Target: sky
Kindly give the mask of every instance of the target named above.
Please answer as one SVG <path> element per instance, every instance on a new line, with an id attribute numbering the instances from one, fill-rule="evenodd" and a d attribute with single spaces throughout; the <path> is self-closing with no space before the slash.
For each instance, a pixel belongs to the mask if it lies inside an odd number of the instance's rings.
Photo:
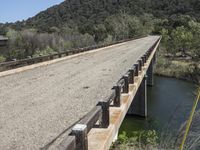
<path id="1" fill-rule="evenodd" d="M 50 7 L 54 5 L 58 4 L 64 1 L 65 0 L 0 0 L 0 23 L 13 22 L 24 20 L 28 19 L 28 18 L 33 16 L 40 12 L 41 11 L 45 10 Z"/>

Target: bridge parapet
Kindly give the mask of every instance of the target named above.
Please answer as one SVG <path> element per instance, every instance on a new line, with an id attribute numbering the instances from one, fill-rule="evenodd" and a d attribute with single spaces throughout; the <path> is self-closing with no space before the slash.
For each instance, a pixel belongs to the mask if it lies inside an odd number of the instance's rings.
<path id="1" fill-rule="evenodd" d="M 103 100 L 99 101 L 99 103 L 85 116 L 79 121 L 77 123 L 74 127 L 69 130 L 71 130 L 69 135 L 57 146 L 57 149 L 64 150 L 83 150 L 94 149 L 94 144 L 88 144 L 92 138 L 91 134 L 97 134 L 95 133 L 97 132 L 90 133 L 90 137 L 88 141 L 88 136 L 89 132 L 93 129 L 102 129 L 109 130 L 110 125 L 113 120 L 112 116 L 114 112 L 110 112 L 111 107 L 112 108 L 119 108 L 123 106 L 124 104 L 123 98 L 125 95 L 129 95 L 129 92 L 134 89 L 134 85 L 138 84 L 137 87 L 138 88 L 142 81 L 142 80 L 146 74 L 148 68 L 154 57 L 155 52 L 158 46 L 161 39 L 161 36 L 146 52 L 125 74 L 113 87 L 111 91 L 109 92 L 111 93 L 108 97 Z M 106 144 L 109 146 L 103 149 L 109 149 L 107 148 L 111 145 L 110 141 Z M 122 117 L 123 119 L 126 113 L 123 113 Z M 131 106 L 130 102 L 127 106 Z M 133 98 L 136 92 L 135 92 L 132 97 Z M 122 120 L 120 120 L 121 124 Z"/>

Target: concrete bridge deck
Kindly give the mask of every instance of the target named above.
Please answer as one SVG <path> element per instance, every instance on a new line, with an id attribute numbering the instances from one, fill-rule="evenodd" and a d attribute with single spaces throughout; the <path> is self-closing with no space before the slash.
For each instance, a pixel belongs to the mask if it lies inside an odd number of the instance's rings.
<path id="1" fill-rule="evenodd" d="M 47 65 L 24 71 L 6 76 L 9 72 L 4 72 L 0 73 L 0 84 L 1 82 L 0 91 L 0 149 L 38 149 L 43 147 L 75 122 L 81 118 L 95 106 L 99 100 L 109 94 L 109 91 L 116 82 L 132 65 L 135 62 L 152 46 L 155 41 L 159 39 L 159 36 L 150 36 L 145 38 L 135 40 L 92 51 L 68 57 L 61 58 L 61 61 Z M 16 70 L 16 72 L 23 70 L 21 68 Z"/>

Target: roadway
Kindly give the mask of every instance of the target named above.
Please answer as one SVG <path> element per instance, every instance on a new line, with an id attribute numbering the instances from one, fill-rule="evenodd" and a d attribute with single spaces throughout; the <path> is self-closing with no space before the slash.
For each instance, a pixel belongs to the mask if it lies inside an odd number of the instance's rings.
<path id="1" fill-rule="evenodd" d="M 150 36 L 148 37 L 131 41 L 104 48 L 87 53 L 71 57 L 67 57 L 63 60 L 47 65 L 28 70 L 14 74 L 0 77 L 0 139 L 0 149 L 8 150 L 11 149 L 37 149 L 42 148 L 87 113 L 96 105 L 98 101 L 108 95 L 111 88 L 117 81 L 147 50 L 160 37 L 156 36 Z"/>

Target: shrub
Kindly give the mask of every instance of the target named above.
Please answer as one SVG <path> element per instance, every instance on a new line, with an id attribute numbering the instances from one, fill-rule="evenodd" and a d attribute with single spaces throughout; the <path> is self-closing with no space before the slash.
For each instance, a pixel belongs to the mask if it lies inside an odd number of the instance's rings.
<path id="1" fill-rule="evenodd" d="M 42 50 L 38 50 L 34 53 L 33 57 L 44 56 L 45 55 L 49 55 L 55 53 L 55 51 L 51 48 L 47 46 L 46 48 Z"/>
<path id="2" fill-rule="evenodd" d="M 6 59 L 4 56 L 0 55 L 0 62 L 4 62 Z"/>

